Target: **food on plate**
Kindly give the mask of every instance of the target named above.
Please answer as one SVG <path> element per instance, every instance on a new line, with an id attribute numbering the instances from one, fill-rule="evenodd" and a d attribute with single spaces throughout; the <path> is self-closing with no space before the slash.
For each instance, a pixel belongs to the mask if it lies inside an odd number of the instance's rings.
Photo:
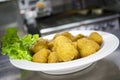
<path id="1" fill-rule="evenodd" d="M 48 49 L 49 49 L 53 51 L 53 45 L 54 41 L 52 40 L 51 39 L 48 43 Z"/>
<path id="2" fill-rule="evenodd" d="M 78 52 L 76 48 L 72 43 L 72 41 L 68 38 L 64 36 L 59 36 L 55 38 L 54 43 L 54 49 L 57 53 L 59 58 L 61 59 L 59 60 L 66 61 L 70 61 L 74 59 L 76 59 L 74 58 L 78 56 Z"/>
<path id="3" fill-rule="evenodd" d="M 55 52 L 51 52 L 48 57 L 48 63 L 55 63 L 59 62 L 57 53 Z"/>
<path id="4" fill-rule="evenodd" d="M 74 41 L 78 41 L 77 40 L 87 36 L 83 35 L 84 34 L 78 34 L 74 37 Z"/>
<path id="5" fill-rule="evenodd" d="M 99 44 L 101 45 L 103 43 L 103 39 L 101 35 L 100 34 L 96 32 L 92 32 L 89 36 L 89 38 L 93 40 Z"/>
<path id="6" fill-rule="evenodd" d="M 48 40 L 47 39 L 39 38 L 35 43 L 35 44 L 30 47 L 32 48 L 30 48 L 33 53 L 35 53 L 44 48 L 46 48 L 47 50 L 48 46 Z"/>
<path id="7" fill-rule="evenodd" d="M 66 37 L 70 39 L 72 41 L 74 41 L 75 38 L 74 37 L 71 33 L 67 32 L 63 32 L 61 33 L 57 33 L 54 37 L 54 39 L 59 36 L 61 36 L 61 35 Z"/>
<path id="8" fill-rule="evenodd" d="M 96 44 L 98 43 L 94 41 L 87 38 L 84 38 L 80 39 L 77 41 L 78 49 L 80 53 L 81 58 L 82 57 L 85 57 L 94 53 L 100 49 L 100 45 L 98 44 Z"/>
<path id="9" fill-rule="evenodd" d="M 32 60 L 34 62 L 43 63 L 47 63 L 47 59 L 49 55 L 50 51 L 48 49 L 44 48 L 42 49 L 33 55 Z"/>
<path id="10" fill-rule="evenodd" d="M 93 32 L 88 35 L 81 34 L 79 33 L 75 35 L 73 35 L 69 32 L 63 32 L 55 34 L 51 40 L 44 38 L 38 36 L 40 35 L 36 34 L 33 35 L 29 34 L 22 37 L 19 37 L 17 34 L 17 29 L 15 28 L 8 28 L 6 33 L 4 37 L 3 35 L 2 42 L 2 53 L 3 55 L 7 55 L 12 59 L 27 60 L 39 63 L 54 63 L 70 61 L 81 58 L 86 57 L 90 55 L 95 53 L 96 52 L 101 48 L 101 44 L 103 43 L 103 39 L 101 35 L 97 32 Z"/>

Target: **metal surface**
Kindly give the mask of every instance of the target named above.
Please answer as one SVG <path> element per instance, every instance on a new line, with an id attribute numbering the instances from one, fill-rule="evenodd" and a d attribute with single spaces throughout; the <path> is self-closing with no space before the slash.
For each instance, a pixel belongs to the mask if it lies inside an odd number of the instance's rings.
<path id="1" fill-rule="evenodd" d="M 119 14 L 113 14 L 115 15 L 111 15 L 97 18 L 93 19 L 89 19 L 81 21 L 71 23 L 63 25 L 62 25 L 55 27 L 48 28 L 42 29 L 40 29 L 40 33 L 43 35 L 45 35 L 56 32 L 62 31 L 67 29 L 71 29 L 75 28 L 86 25 L 90 24 L 94 23 L 92 24 L 103 21 L 104 22 L 108 20 L 114 19 L 119 17 Z"/>
<path id="2" fill-rule="evenodd" d="M 3 2 L 8 1 L 10 0 L 0 0 L 0 2 Z"/>
<path id="3" fill-rule="evenodd" d="M 17 27 L 19 30 L 20 35 L 24 35 L 24 33 L 26 33 L 24 29 L 24 27 L 21 16 L 19 12 L 18 3 L 17 5 L 17 0 L 8 0 L 10 1 L 0 2 L 0 40 L 1 38 L 5 33 L 6 28 L 11 27 Z"/>

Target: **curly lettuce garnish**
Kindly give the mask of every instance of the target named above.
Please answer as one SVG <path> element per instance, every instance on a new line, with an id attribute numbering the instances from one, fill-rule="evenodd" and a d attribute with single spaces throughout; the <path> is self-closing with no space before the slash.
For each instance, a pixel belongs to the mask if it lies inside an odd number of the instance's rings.
<path id="1" fill-rule="evenodd" d="M 30 34 L 26 35 L 21 38 L 17 35 L 18 30 L 15 28 L 7 28 L 6 33 L 3 37 L 2 40 L 2 53 L 3 55 L 7 55 L 12 59 L 18 59 L 22 60 L 20 59 L 27 60 L 32 60 L 32 55 L 30 53 L 30 49 L 29 51 L 30 46 L 36 42 L 37 39 L 38 41 L 39 35 L 37 34 L 32 35 Z"/>

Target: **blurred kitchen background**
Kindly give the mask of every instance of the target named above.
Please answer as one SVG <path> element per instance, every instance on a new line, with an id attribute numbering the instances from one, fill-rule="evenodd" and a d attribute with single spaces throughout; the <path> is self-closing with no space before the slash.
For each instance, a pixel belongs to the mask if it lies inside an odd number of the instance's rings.
<path id="1" fill-rule="evenodd" d="M 97 30 L 109 32 L 115 34 L 119 39 L 120 37 L 120 0 L 0 0 L 0 40 L 5 33 L 6 28 L 9 27 L 17 27 L 19 31 L 19 35 L 21 36 L 29 33 L 32 34 L 39 34 L 40 36 L 44 36 L 50 34 L 59 32 L 63 31 L 80 30 Z M 2 56 L 0 53 L 0 80 L 19 80 L 21 70 L 18 69 L 12 66 L 9 62 L 9 60 L 7 56 Z M 119 62 L 120 54 L 117 53 L 120 53 L 120 48 L 119 48 L 113 53 L 117 55 L 113 55 L 106 58 L 107 59 L 114 62 L 117 66 L 118 70 L 120 70 L 120 60 Z M 118 74 L 120 74 L 120 71 L 118 71 Z M 119 75 L 117 80 L 119 80 Z M 29 79 L 32 80 L 36 80 L 34 79 Z M 113 80 L 112 79 L 109 79 L 109 80 Z M 114 80 L 116 80 L 117 79 L 113 79 Z"/>

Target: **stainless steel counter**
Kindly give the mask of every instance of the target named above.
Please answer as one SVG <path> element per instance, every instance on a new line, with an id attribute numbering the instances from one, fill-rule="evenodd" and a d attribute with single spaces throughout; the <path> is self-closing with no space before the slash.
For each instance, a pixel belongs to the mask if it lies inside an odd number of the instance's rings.
<path id="1" fill-rule="evenodd" d="M 120 45 L 117 50 L 110 55 L 103 59 L 99 61 L 98 61 L 92 65 L 85 69 L 84 70 L 69 74 L 63 75 L 51 75 L 40 72 L 31 71 L 27 71 L 21 70 L 17 68 L 16 68 L 13 66 L 12 65 L 9 61 L 8 57 L 6 56 L 0 56 L 0 80 L 22 80 L 20 79 L 25 80 L 120 80 L 120 53 L 119 55 L 120 51 Z M 114 31 L 109 31 L 114 34 L 120 39 L 120 31 L 118 30 Z"/>
<path id="2" fill-rule="evenodd" d="M 72 23 L 72 22 L 65 25 L 65 24 L 57 26 L 58 27 L 53 27 L 42 29 L 41 28 L 40 33 L 44 35 L 49 34 L 53 32 L 58 32 L 63 30 L 72 29 L 82 26 L 85 26 L 93 23 L 102 22 L 103 20 L 103 22 L 113 19 L 117 19 L 119 16 L 119 14 L 111 14 L 113 15 L 109 15 L 95 18 L 96 19 L 89 19 L 89 18 L 85 20 L 81 20 L 80 22 L 80 20 Z M 79 16 L 79 18 L 80 18 L 80 17 Z M 63 22 L 62 21 L 62 23 L 63 23 Z"/>

